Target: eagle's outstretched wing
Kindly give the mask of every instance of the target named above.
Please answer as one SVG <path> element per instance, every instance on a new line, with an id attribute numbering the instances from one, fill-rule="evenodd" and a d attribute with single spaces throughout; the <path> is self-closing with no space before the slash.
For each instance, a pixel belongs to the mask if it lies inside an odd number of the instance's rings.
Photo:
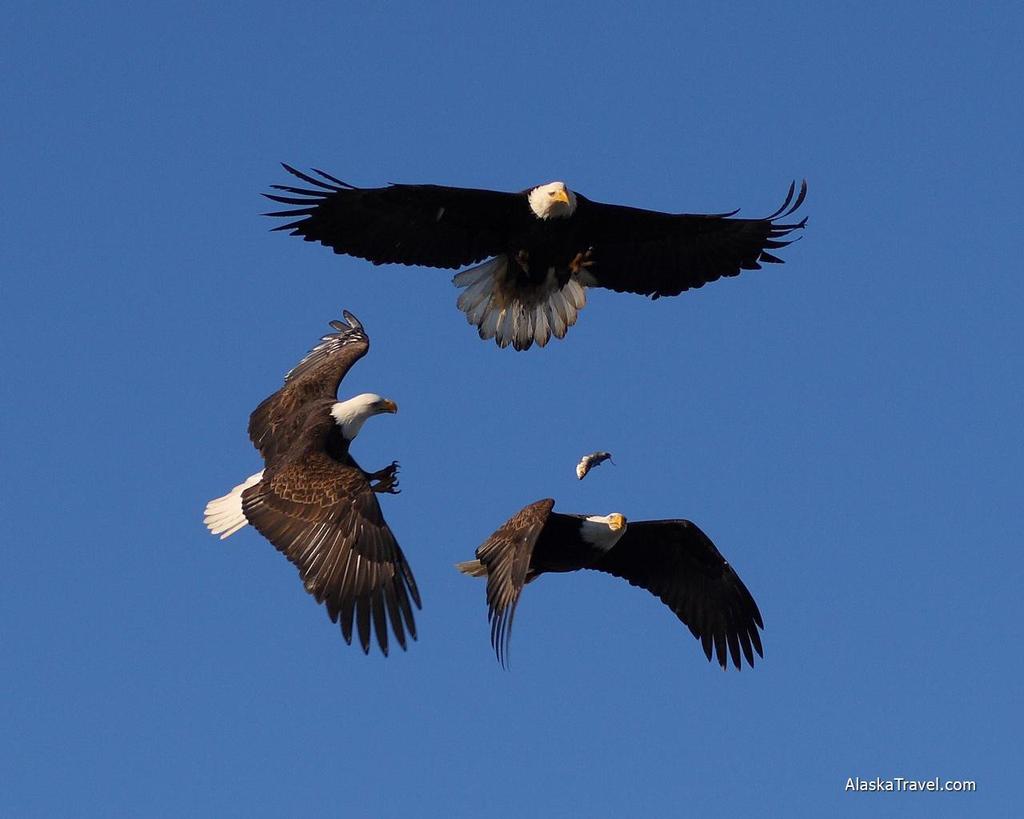
<path id="1" fill-rule="evenodd" d="M 507 666 L 509 640 L 515 612 L 527 575 L 534 546 L 550 515 L 554 504 L 554 499 L 543 499 L 525 507 L 494 532 L 476 551 L 477 558 L 487 571 L 487 586 L 486 593 L 492 645 L 502 666 Z"/>
<path id="2" fill-rule="evenodd" d="M 591 248 L 589 273 L 598 286 L 621 292 L 634 292 L 656 297 L 677 295 L 685 290 L 698 287 L 724 276 L 734 276 L 747 269 L 759 269 L 762 263 L 782 263 L 772 252 L 789 244 L 791 233 L 804 227 L 806 219 L 790 223 L 780 222 L 793 214 L 804 201 L 808 187 L 805 180 L 798 189 L 792 184 L 784 203 L 776 212 L 762 219 L 734 218 L 734 213 L 703 215 L 666 213 L 591 201 L 579 195 L 575 218 L 580 221 L 579 235 Z"/>
<path id="3" fill-rule="evenodd" d="M 763 628 L 762 617 L 753 598 L 739 577 L 704 532 L 689 520 L 664 520 L 629 523 L 625 534 L 602 558 L 589 568 L 609 573 L 647 590 L 662 600 L 702 643 L 703 650 L 710 661 L 714 652 L 723 669 L 727 667 L 727 649 L 736 668 L 740 668 L 740 650 L 750 666 L 754 664 L 753 652 L 764 656 L 758 628 Z"/>
<path id="4" fill-rule="evenodd" d="M 364 472 L 360 468 L 342 464 L 320 451 L 267 468 L 264 479 L 241 494 L 246 519 L 296 566 L 308 592 L 325 605 L 332 621 L 339 622 L 345 641 L 351 644 L 354 622 L 363 651 L 369 653 L 371 624 L 382 652 L 388 654 L 388 621 L 401 648 L 406 648 L 405 632 L 417 638 L 411 601 L 420 608 L 421 600 L 410 568 L 384 517 Z"/>
<path id="5" fill-rule="evenodd" d="M 305 414 L 299 410 L 310 401 L 336 397 L 339 384 L 349 370 L 369 350 L 369 339 L 357 318 L 347 311 L 343 311 L 344 321 L 333 320 L 329 323 L 336 332 L 324 335 L 319 342 L 285 377 L 283 386 L 263 401 L 251 414 L 248 428 L 250 439 L 268 463 L 286 451 L 300 430 Z"/>
<path id="6" fill-rule="evenodd" d="M 305 188 L 282 185 L 271 186 L 280 193 L 263 194 L 270 200 L 295 208 L 265 215 L 294 219 L 276 228 L 332 248 L 336 253 L 352 255 L 379 264 L 392 263 L 454 269 L 506 252 L 510 230 L 525 222 L 529 213 L 523 194 L 446 186 L 396 184 L 381 188 L 356 188 L 320 170 L 314 170 L 319 179 L 285 164 L 284 169 L 312 187 Z"/>

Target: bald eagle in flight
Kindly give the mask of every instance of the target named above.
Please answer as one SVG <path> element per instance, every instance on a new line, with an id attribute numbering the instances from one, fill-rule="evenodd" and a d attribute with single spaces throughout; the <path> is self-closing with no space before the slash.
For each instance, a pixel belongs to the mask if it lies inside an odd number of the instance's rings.
<path id="1" fill-rule="evenodd" d="M 367 419 L 377 414 L 398 412 L 395 402 L 375 394 L 362 394 L 341 402 L 336 398 L 339 384 L 353 364 L 367 353 L 370 342 L 360 322 L 346 310 L 345 322 L 331 321 L 332 329 L 285 377 L 284 385 L 260 404 L 249 418 L 249 436 L 265 460 L 265 468 L 206 506 L 204 521 L 211 532 L 225 539 L 250 523 L 296 566 L 307 591 L 326 607 L 330 619 L 339 623 L 345 641 L 351 643 L 354 624 L 364 653 L 370 652 L 371 625 L 382 653 L 388 655 L 388 622 L 400 647 L 406 649 L 406 633 L 417 639 L 411 601 L 421 607 L 420 597 L 409 564 L 384 518 L 375 494 L 398 494 L 397 462 L 374 473 L 364 471 L 350 454 L 349 447 Z"/>
<path id="2" fill-rule="evenodd" d="M 264 195 L 291 208 L 266 214 L 292 220 L 276 228 L 379 265 L 389 263 L 453 269 L 475 265 L 455 275 L 454 284 L 463 290 L 456 303 L 482 338 L 520 350 L 564 336 L 586 302 L 585 288 L 596 287 L 657 297 L 672 296 L 720 278 L 782 260 L 771 252 L 789 244 L 788 235 L 804 226 L 807 220 L 785 222 L 804 202 L 807 184 L 791 185 L 783 205 L 771 215 L 758 219 L 732 218 L 736 212 L 706 215 L 665 213 L 591 201 L 558 180 L 517 193 L 428 185 L 397 184 L 382 188 L 357 188 L 317 169 L 318 178 L 284 165 L 285 169 L 311 187 L 271 186 L 279 192 Z"/>
<path id="3" fill-rule="evenodd" d="M 591 569 L 617 576 L 652 593 L 665 603 L 700 642 L 709 662 L 714 654 L 724 670 L 730 657 L 737 670 L 741 667 L 741 654 L 752 667 L 755 653 L 764 657 L 758 629 L 764 627 L 758 607 L 742 581 L 705 533 L 689 520 L 659 520 L 628 523 L 619 512 L 600 517 L 553 513 L 553 499 L 543 499 L 525 507 L 494 532 L 476 551 L 476 559 L 456 564 L 461 573 L 488 578 L 486 593 L 492 645 L 502 666 L 506 666 L 512 622 L 523 587 L 544 573 Z"/>

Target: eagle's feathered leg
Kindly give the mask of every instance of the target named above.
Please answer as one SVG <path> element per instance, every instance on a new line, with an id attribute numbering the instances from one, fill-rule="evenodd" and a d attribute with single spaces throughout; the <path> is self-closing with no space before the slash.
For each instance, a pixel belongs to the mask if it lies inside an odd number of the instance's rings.
<path id="1" fill-rule="evenodd" d="M 397 461 L 393 461 L 390 465 L 376 472 L 367 474 L 367 476 L 371 482 L 371 490 L 378 493 L 399 494 L 401 490 L 397 488 L 399 481 L 397 475 L 399 465 Z M 377 481 L 377 483 L 372 483 L 372 481 Z"/>

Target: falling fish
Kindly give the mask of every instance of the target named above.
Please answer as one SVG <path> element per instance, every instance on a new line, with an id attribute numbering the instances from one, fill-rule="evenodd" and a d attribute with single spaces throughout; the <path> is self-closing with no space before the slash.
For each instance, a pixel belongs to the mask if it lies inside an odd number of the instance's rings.
<path id="1" fill-rule="evenodd" d="M 603 451 L 598 451 L 589 454 L 582 457 L 576 467 L 576 472 L 578 479 L 582 480 L 588 473 L 593 468 L 607 460 L 614 464 L 611 460 L 611 453 Z"/>

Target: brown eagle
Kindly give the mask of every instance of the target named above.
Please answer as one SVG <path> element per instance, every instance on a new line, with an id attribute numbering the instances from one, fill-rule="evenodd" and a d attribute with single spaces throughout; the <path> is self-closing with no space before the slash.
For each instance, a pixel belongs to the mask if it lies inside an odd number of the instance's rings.
<path id="1" fill-rule="evenodd" d="M 395 402 L 369 392 L 341 402 L 336 395 L 339 384 L 353 364 L 368 352 L 369 340 L 357 318 L 345 310 L 345 322 L 331 321 L 334 332 L 326 335 L 285 378 L 284 385 L 258 406 L 249 419 L 249 436 L 264 458 L 265 468 L 206 506 L 204 521 L 211 532 L 225 539 L 250 523 L 297 567 L 307 591 L 325 606 L 332 621 L 339 622 L 345 642 L 351 643 L 354 626 L 364 653 L 370 652 L 371 625 L 383 655 L 388 653 L 388 622 L 400 647 L 406 649 L 406 633 L 417 638 L 412 605 L 422 606 L 410 567 L 380 509 L 376 493 L 398 493 L 397 462 L 373 474 L 360 468 L 348 449 L 367 419 L 377 414 L 398 412 Z"/>

